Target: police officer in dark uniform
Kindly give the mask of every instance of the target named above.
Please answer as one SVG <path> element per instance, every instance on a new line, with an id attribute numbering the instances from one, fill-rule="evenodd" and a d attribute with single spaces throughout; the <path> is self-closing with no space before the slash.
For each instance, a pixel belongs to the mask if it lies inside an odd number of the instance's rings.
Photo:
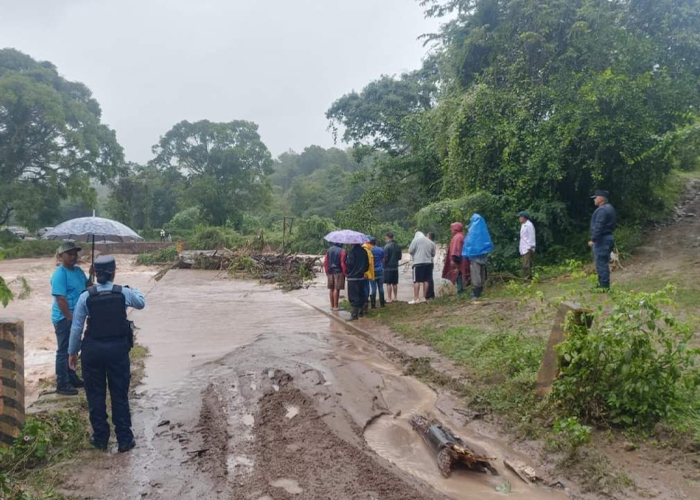
<path id="1" fill-rule="evenodd" d="M 107 450 L 110 433 L 106 409 L 106 393 L 109 386 L 112 406 L 112 418 L 118 443 L 118 452 L 127 452 L 136 446 L 131 428 L 131 418 L 128 398 L 130 379 L 130 363 L 129 352 L 133 344 L 132 324 L 127 320 L 127 306 L 142 310 L 145 305 L 145 298 L 138 290 L 113 284 L 116 271 L 115 257 L 101 256 L 95 260 L 94 267 L 97 283 L 86 290 L 80 297 L 74 311 L 69 346 L 69 367 L 77 369 L 78 350 L 82 352 L 82 370 L 93 432 L 92 443 L 96 449 Z M 87 328 L 81 343 L 84 324 L 87 318 Z"/>
<path id="2" fill-rule="evenodd" d="M 591 220 L 591 239 L 588 244 L 593 250 L 596 268 L 600 289 L 607 290 L 610 288 L 610 259 L 614 246 L 615 242 L 613 234 L 616 228 L 617 220 L 616 211 L 609 202 L 609 192 L 604 190 L 597 190 L 592 197 L 597 208 L 594 213 Z"/>

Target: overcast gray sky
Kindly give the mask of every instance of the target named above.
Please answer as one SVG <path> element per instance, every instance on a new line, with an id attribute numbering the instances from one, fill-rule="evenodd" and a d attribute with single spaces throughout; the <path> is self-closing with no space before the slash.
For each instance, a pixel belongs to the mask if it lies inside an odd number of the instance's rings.
<path id="1" fill-rule="evenodd" d="M 437 29 L 436 21 L 424 19 L 421 7 L 412 0 L 0 0 L 0 47 L 14 47 L 37 59 L 52 61 L 67 79 L 80 81 L 88 85 L 103 108 L 103 121 L 114 128 L 129 160 L 143 162 L 151 158 L 151 146 L 177 121 L 207 119 L 214 121 L 249 120 L 259 123 L 261 136 L 275 156 L 291 148 L 298 151 L 311 144 L 333 145 L 324 114 L 334 100 L 352 89 L 358 90 L 381 74 L 396 74 L 417 68 L 427 51 L 416 37 Z"/>

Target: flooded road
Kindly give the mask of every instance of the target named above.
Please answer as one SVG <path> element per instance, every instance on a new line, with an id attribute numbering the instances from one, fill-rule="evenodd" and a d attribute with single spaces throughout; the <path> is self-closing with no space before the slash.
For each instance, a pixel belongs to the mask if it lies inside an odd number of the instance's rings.
<path id="1" fill-rule="evenodd" d="M 4 309 L 0 307 L 0 316 L 15 316 L 23 319 L 25 326 L 25 401 L 28 406 L 35 402 L 42 391 L 53 391 L 55 387 L 55 361 L 56 339 L 54 328 L 51 319 L 51 312 L 53 300 L 51 293 L 50 278 L 57 265 L 56 259 L 51 258 L 17 259 L 0 261 L 0 274 L 6 281 L 17 297 Z M 135 265 L 136 255 L 116 255 L 118 270 L 118 280 L 122 283 L 138 288 L 144 293 L 148 293 L 156 283 L 151 279 L 157 272 L 152 268 Z M 23 291 L 20 281 L 23 277 L 30 289 L 27 298 L 21 299 L 17 296 Z M 90 266 L 89 262 L 80 262 L 80 266 L 86 273 Z"/>
<path id="2" fill-rule="evenodd" d="M 208 271 L 171 271 L 149 292 L 147 308 L 132 315 L 139 329 L 137 340 L 151 350 L 146 362 L 146 378 L 132 404 L 139 446 L 129 455 L 95 453 L 91 465 L 69 478 L 66 492 L 88 498 L 200 498 L 283 499 L 289 498 L 436 499 L 484 499 L 502 497 L 495 487 L 510 482 L 512 498 L 531 499 L 566 498 L 564 493 L 526 485 L 503 467 L 502 457 L 515 455 L 499 440 L 460 425 L 462 421 L 452 410 L 459 403 L 404 374 L 381 351 L 299 298 L 315 294 L 320 301 L 325 294 L 313 290 L 291 295 L 251 282 L 225 280 Z M 498 476 L 456 470 L 448 480 L 441 477 L 434 457 L 417 434 L 411 430 L 407 419 L 415 412 L 436 416 L 461 436 L 475 440 L 497 459 Z"/>

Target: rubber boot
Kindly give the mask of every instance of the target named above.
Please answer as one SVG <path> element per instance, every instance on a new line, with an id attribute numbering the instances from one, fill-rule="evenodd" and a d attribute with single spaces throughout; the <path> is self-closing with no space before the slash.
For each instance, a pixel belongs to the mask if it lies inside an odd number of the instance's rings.
<path id="1" fill-rule="evenodd" d="M 473 296 L 471 300 L 477 300 L 481 297 L 483 290 L 483 288 L 479 288 L 475 287 L 473 289 Z"/>
<path id="2" fill-rule="evenodd" d="M 359 308 L 355 307 L 352 307 L 351 310 L 351 316 L 350 321 L 357 321 L 359 317 Z"/>
<path id="3" fill-rule="evenodd" d="M 376 296 L 372 296 L 370 297 L 371 303 L 371 309 L 376 309 Z"/>
<path id="4" fill-rule="evenodd" d="M 385 307 L 386 303 L 383 295 L 380 295 L 379 299 L 380 305 L 381 308 Z"/>

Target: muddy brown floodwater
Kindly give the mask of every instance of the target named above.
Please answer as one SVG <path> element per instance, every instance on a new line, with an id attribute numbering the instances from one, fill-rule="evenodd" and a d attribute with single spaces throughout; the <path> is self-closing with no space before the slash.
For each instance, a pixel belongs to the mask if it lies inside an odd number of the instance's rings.
<path id="1" fill-rule="evenodd" d="M 55 360 L 56 338 L 51 319 L 51 311 L 53 300 L 51 293 L 50 278 L 57 265 L 56 259 L 51 258 L 17 259 L 0 261 L 0 275 L 6 280 L 17 295 L 21 292 L 20 278 L 24 278 L 31 289 L 29 296 L 25 299 L 16 298 L 4 309 L 0 308 L 0 316 L 15 316 L 23 319 L 25 323 L 25 356 L 26 404 L 29 405 L 36 401 L 41 391 L 53 391 L 55 383 Z M 157 273 L 153 269 L 135 264 L 136 255 L 116 255 L 120 282 L 139 288 L 143 293 L 148 293 L 155 283 L 150 279 Z M 78 264 L 85 270 L 89 269 L 89 262 Z"/>
<path id="2" fill-rule="evenodd" d="M 325 499 L 487 499 L 504 497 L 495 488 L 509 482 L 511 499 L 566 499 L 565 492 L 527 485 L 503 467 L 503 457 L 521 457 L 485 422 L 465 425 L 454 409 L 460 403 L 405 375 L 379 350 L 305 302 L 311 296 L 322 302 L 326 290 L 287 294 L 253 282 L 226 280 L 214 272 L 173 270 L 149 290 L 146 309 L 131 313 L 138 327 L 138 341 L 151 350 L 146 362 L 146 378 L 132 401 L 133 419 L 139 446 L 129 454 L 91 452 L 89 461 L 72 471 L 64 486 L 67 494 L 79 498 L 120 499 Z M 440 475 L 433 454 L 407 423 L 413 412 L 436 416 L 460 435 L 475 442 L 496 458 L 499 477 L 459 470 L 446 480 Z"/>

